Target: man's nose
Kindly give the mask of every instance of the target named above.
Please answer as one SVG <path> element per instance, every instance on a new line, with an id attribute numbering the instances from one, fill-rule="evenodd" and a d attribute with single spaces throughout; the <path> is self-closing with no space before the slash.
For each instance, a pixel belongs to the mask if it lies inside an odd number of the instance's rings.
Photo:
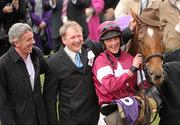
<path id="1" fill-rule="evenodd" d="M 35 40 L 33 38 L 32 43 L 33 44 L 35 44 Z"/>

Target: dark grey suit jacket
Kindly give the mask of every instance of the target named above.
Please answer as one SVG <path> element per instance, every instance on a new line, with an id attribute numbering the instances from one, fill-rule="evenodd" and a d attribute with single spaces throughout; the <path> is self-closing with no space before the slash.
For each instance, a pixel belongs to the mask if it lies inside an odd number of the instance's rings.
<path id="1" fill-rule="evenodd" d="M 161 119 L 159 125 L 180 125 L 180 99 L 179 101 L 180 95 L 180 61 L 171 61 L 173 62 L 168 62 L 164 64 L 164 69 L 165 79 L 161 86 L 160 87 L 160 91 L 162 98 L 162 102 L 163 106 L 160 110 L 159 114 Z"/>
<path id="2" fill-rule="evenodd" d="M 51 125 L 58 125 L 56 104 L 57 100 L 57 95 L 59 98 L 59 107 L 58 105 L 59 113 L 59 121 L 60 125 L 97 125 L 98 120 L 99 116 L 99 111 L 98 100 L 95 91 L 95 89 L 92 78 L 91 66 L 88 65 L 88 61 L 87 55 L 88 51 L 93 50 L 93 49 L 85 45 L 84 44 L 81 50 L 81 57 L 83 65 L 83 69 L 78 69 L 67 54 L 65 52 L 63 48 L 62 48 L 56 53 L 51 57 L 49 58 L 48 63 L 50 68 L 50 72 L 46 75 L 45 79 L 44 92 L 45 105 L 46 105 L 48 119 L 48 123 Z M 93 47 L 93 45 L 87 44 Z M 98 53 L 96 52 L 94 51 L 94 54 Z"/>
<path id="3" fill-rule="evenodd" d="M 38 122 L 40 123 L 38 125 L 44 125 L 47 123 L 47 119 L 42 95 L 41 91 L 40 76 L 40 72 L 45 72 L 47 68 L 47 65 L 44 59 L 41 51 L 35 47 L 34 46 L 33 51 L 31 54 L 31 58 L 34 66 L 35 72 L 34 92 L 32 89 L 28 72 L 25 64 L 21 57 L 18 55 L 14 48 L 15 47 L 11 47 L 7 53 L 3 56 L 0 59 L 0 119 L 2 123 L 2 125 L 37 125 Z"/>

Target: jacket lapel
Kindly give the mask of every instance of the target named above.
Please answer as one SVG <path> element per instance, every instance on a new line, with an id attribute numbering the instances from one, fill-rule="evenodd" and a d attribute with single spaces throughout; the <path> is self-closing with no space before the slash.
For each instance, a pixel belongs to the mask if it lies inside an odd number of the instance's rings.
<path id="1" fill-rule="evenodd" d="M 88 62 L 87 56 L 87 52 L 86 48 L 82 47 L 81 52 L 81 60 L 83 64 L 83 71 L 85 71 L 87 67 L 87 60 Z"/>
<path id="2" fill-rule="evenodd" d="M 68 65 L 69 66 L 73 69 L 79 71 L 81 70 L 79 69 L 78 69 L 71 59 L 64 50 L 65 49 L 61 48 L 60 49 L 58 53 L 60 59 L 63 63 Z"/>

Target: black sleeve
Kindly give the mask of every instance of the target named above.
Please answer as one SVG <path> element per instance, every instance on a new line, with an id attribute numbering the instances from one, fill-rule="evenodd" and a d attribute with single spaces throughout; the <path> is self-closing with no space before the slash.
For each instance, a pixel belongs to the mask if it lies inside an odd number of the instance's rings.
<path id="1" fill-rule="evenodd" d="M 43 96 L 46 110 L 47 114 L 47 118 L 48 122 L 49 125 L 58 125 L 58 120 L 57 105 L 56 107 L 57 103 L 57 98 L 58 86 L 60 83 L 58 81 L 57 75 L 55 74 L 57 74 L 52 67 L 53 67 L 52 64 L 50 64 L 48 72 L 46 72 L 45 77 L 45 79 L 43 89 Z"/>
<path id="2" fill-rule="evenodd" d="M 175 50 L 171 51 L 165 53 L 164 56 L 164 63 L 174 61 L 180 61 L 180 49 Z"/>
<path id="3" fill-rule="evenodd" d="M 96 55 L 99 55 L 102 51 L 103 53 L 103 51 L 102 47 L 101 42 L 98 42 L 92 41 L 88 39 L 84 42 L 86 43 L 82 45 L 87 49 L 88 49 L 92 50 L 96 57 L 98 56 Z"/>
<path id="4" fill-rule="evenodd" d="M 122 34 L 121 41 L 122 41 L 121 46 L 125 44 L 132 38 L 134 34 L 130 29 L 130 27 L 126 27 L 126 28 L 122 30 Z"/>

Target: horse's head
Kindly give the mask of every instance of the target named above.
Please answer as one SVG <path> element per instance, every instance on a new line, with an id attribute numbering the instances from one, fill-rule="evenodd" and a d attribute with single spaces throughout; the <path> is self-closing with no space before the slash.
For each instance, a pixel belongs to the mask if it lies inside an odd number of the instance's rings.
<path id="1" fill-rule="evenodd" d="M 153 83 L 156 85 L 157 85 L 161 84 L 164 78 L 162 63 L 163 65 L 163 57 L 164 47 L 162 41 L 162 32 L 161 28 L 162 24 L 157 21 L 158 17 L 155 16 L 155 10 L 152 10 L 148 8 L 146 13 L 143 11 L 141 15 L 138 15 L 132 11 L 132 16 L 137 23 L 137 25 L 135 31 L 134 38 L 132 41 L 134 48 L 135 49 L 134 54 L 140 53 L 143 55 L 144 59 L 143 68 L 146 70 L 151 81 Z M 151 14 L 150 12 L 151 10 Z"/>

